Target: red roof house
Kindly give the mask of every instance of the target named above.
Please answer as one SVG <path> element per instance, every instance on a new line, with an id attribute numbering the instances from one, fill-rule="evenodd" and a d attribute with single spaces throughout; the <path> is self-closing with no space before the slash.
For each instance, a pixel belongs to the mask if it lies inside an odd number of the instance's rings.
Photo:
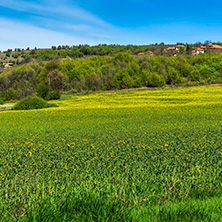
<path id="1" fill-rule="evenodd" d="M 141 53 L 143 52 L 139 53 L 137 54 L 139 55 L 144 55 L 146 53 Z"/>
<path id="2" fill-rule="evenodd" d="M 178 50 L 182 48 L 186 48 L 185 47 L 184 45 L 177 45 L 176 48 L 176 50 Z"/>
<path id="3" fill-rule="evenodd" d="M 173 47 L 169 47 L 165 50 L 175 50 L 177 48 Z"/>
<path id="4" fill-rule="evenodd" d="M 212 49 L 222 49 L 222 46 L 218 45 L 213 45 L 208 48 Z"/>

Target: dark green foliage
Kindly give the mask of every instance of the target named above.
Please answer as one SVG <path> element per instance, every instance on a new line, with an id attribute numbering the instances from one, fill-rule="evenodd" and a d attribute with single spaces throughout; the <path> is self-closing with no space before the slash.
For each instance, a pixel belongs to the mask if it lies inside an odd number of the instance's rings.
<path id="1" fill-rule="evenodd" d="M 165 82 L 164 78 L 160 75 L 157 73 L 155 72 L 153 73 L 148 77 L 147 84 L 148 87 L 160 87 L 164 85 L 165 83 Z"/>
<path id="2" fill-rule="evenodd" d="M 129 74 L 125 70 L 123 71 L 119 71 L 118 74 L 115 75 L 113 79 L 113 83 L 112 84 L 114 88 L 119 89 L 132 88 L 133 84 L 133 80 Z"/>
<path id="3" fill-rule="evenodd" d="M 15 89 L 11 88 L 9 88 L 9 89 L 1 91 L 0 93 L 0 97 L 3 101 L 7 101 L 16 99 L 17 95 L 17 93 Z"/>
<path id="4" fill-rule="evenodd" d="M 3 105 L 4 103 L 4 102 L 1 98 L 0 100 L 0 105 Z"/>
<path id="5" fill-rule="evenodd" d="M 100 90 L 125 89 L 129 88 L 150 87 L 160 87 L 166 85 L 199 85 L 216 83 L 220 83 L 222 78 L 222 55 L 218 53 L 212 53 L 187 56 L 189 55 L 171 56 L 154 56 L 146 55 L 139 57 L 123 51 L 113 56 L 96 56 L 83 58 L 62 60 L 57 58 L 46 62 L 36 62 L 3 72 L 0 76 L 0 90 L 5 92 L 11 88 L 17 92 L 10 96 L 0 95 L 4 100 L 17 99 L 21 99 L 27 96 L 33 96 L 36 92 L 39 97 L 46 99 L 50 91 L 59 90 L 63 92 L 68 92 L 72 91 L 79 92 L 86 92 Z M 93 53 L 97 54 L 98 50 L 102 54 L 106 55 L 106 46 L 97 47 L 92 49 L 88 46 L 84 47 L 80 46 L 70 49 L 73 55 L 77 53 Z M 64 58 L 68 46 L 60 46 L 66 49 L 58 51 Z M 55 58 L 58 50 L 48 50 L 55 54 Z M 36 51 L 36 53 L 41 53 L 45 52 L 48 57 L 46 51 Z M 130 46 L 126 48 L 134 48 Z"/>
<path id="6" fill-rule="evenodd" d="M 173 67 L 170 67 L 168 71 L 168 73 L 166 83 L 169 84 L 177 84 L 181 83 L 181 76 L 179 74 L 178 70 Z"/>
<path id="7" fill-rule="evenodd" d="M 15 105 L 13 109 L 16 110 L 23 110 L 38 109 L 45 108 L 49 107 L 49 104 L 44 99 L 37 97 L 33 97 L 29 96 L 25 98 L 20 101 Z"/>
<path id="8" fill-rule="evenodd" d="M 9 52 L 7 52 L 6 55 L 8 57 L 10 57 L 11 53 Z"/>
<path id="9" fill-rule="evenodd" d="M 42 98 L 45 99 L 46 99 L 48 95 L 50 90 L 50 86 L 44 82 L 42 82 L 37 86 L 36 90 L 37 94 L 37 96 Z"/>
<path id="10" fill-rule="evenodd" d="M 13 58 L 18 58 L 20 55 L 20 53 L 15 53 L 13 54 L 12 55 Z"/>
<path id="11" fill-rule="evenodd" d="M 191 71 L 190 76 L 192 81 L 200 81 L 201 80 L 201 76 L 199 70 L 197 69 L 195 69 Z"/>
<path id="12" fill-rule="evenodd" d="M 61 95 L 60 90 L 56 90 L 49 92 L 50 93 L 46 96 L 46 100 L 56 100 L 60 99 Z"/>
<path id="13" fill-rule="evenodd" d="M 36 63 L 34 63 L 27 65 L 27 64 L 20 67 L 3 72 L 0 76 L 0 91 L 6 91 L 10 89 L 11 88 L 17 91 L 13 94 L 13 98 L 6 98 L 6 100 L 15 99 L 21 99 L 27 96 L 31 96 L 34 94 L 34 90 L 39 81 L 38 76 L 41 70 L 41 62 L 40 64 Z"/>

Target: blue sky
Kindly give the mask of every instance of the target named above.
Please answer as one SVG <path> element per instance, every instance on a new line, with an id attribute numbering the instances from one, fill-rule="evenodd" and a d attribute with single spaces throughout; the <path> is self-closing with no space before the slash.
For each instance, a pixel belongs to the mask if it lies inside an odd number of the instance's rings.
<path id="1" fill-rule="evenodd" d="M 198 41 L 212 40 L 213 41 L 222 41 L 222 2 L 218 0 L 204 0 L 200 1 L 194 0 L 179 1 L 171 0 L 114 0 L 110 1 L 94 0 L 59 0 L 0 0 L 0 50 L 19 48 L 35 47 L 42 48 L 61 45 L 71 45 L 86 44 L 93 45 L 106 43 L 107 44 L 148 44 L 164 42 L 169 43 L 183 42 L 194 43 Z"/>

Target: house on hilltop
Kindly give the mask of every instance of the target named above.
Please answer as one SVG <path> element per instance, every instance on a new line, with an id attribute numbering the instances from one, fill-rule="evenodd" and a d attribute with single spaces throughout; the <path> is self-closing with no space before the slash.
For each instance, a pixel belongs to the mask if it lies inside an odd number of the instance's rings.
<path id="1" fill-rule="evenodd" d="M 204 49 L 200 48 L 197 48 L 196 50 L 197 54 L 204 53 Z"/>
<path id="2" fill-rule="evenodd" d="M 215 45 L 211 44 L 210 46 L 209 44 L 208 50 L 212 52 L 220 52 L 221 54 L 222 50 L 222 46 L 219 45 Z"/>
<path id="3" fill-rule="evenodd" d="M 136 54 L 139 56 L 145 55 L 145 53 L 141 53 L 143 52 Z"/>
<path id="4" fill-rule="evenodd" d="M 204 53 L 204 49 L 200 48 L 193 48 L 195 49 L 191 51 L 191 54 L 194 55 L 202 53 Z"/>
<path id="5" fill-rule="evenodd" d="M 185 46 L 183 45 L 177 45 L 176 48 L 176 50 L 185 49 Z"/>
<path id="6" fill-rule="evenodd" d="M 168 47 L 166 50 L 170 51 L 171 49 L 171 51 L 176 49 L 176 47 Z"/>
<path id="7" fill-rule="evenodd" d="M 3 63 L 4 68 L 11 68 L 15 65 L 13 63 Z"/>
<path id="8" fill-rule="evenodd" d="M 196 55 L 197 54 L 196 50 L 192 50 L 191 53 L 192 55 Z"/>
<path id="9" fill-rule="evenodd" d="M 212 45 L 208 48 L 213 49 L 222 49 L 222 46 L 218 45 Z"/>

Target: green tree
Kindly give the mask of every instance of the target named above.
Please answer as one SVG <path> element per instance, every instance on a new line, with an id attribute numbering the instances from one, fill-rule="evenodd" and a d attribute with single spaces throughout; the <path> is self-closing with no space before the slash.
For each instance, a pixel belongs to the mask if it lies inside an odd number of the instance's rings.
<path id="1" fill-rule="evenodd" d="M 121 70 L 113 77 L 112 86 L 117 89 L 131 88 L 133 85 L 133 81 L 132 77 L 128 74 L 128 72 L 124 70 L 122 72 Z"/>
<path id="2" fill-rule="evenodd" d="M 42 82 L 37 86 L 36 90 L 37 96 L 42 98 L 45 99 L 46 99 L 51 89 L 49 85 L 44 82 Z"/>
<path id="3" fill-rule="evenodd" d="M 147 86 L 150 87 L 160 87 L 165 85 L 165 81 L 163 77 L 164 76 L 159 75 L 159 74 L 155 72 L 153 73 L 149 76 L 148 77 L 147 82 Z"/>

